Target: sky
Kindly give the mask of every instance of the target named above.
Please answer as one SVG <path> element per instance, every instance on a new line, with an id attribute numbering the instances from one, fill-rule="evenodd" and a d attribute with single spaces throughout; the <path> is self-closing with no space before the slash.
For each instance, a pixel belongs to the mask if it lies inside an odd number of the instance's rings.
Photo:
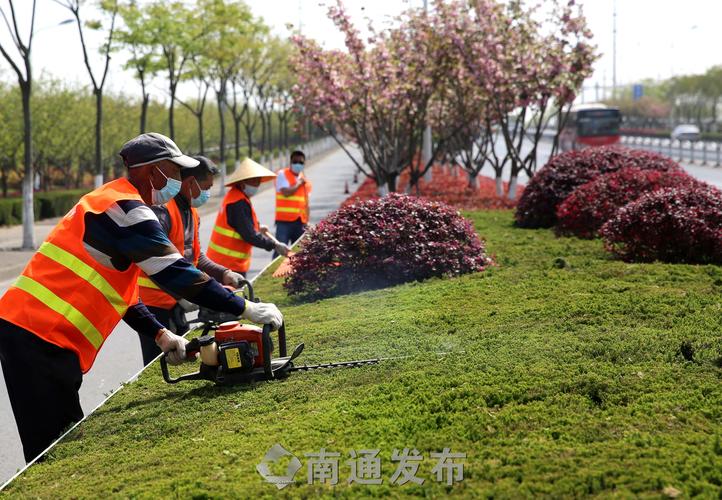
<path id="1" fill-rule="evenodd" d="M 716 25 L 722 17 L 722 0 L 617 0 L 617 81 L 619 85 L 636 83 L 644 79 L 668 78 L 672 75 L 702 72 L 713 65 L 722 64 L 722 53 L 716 49 Z M 81 85 L 89 85 L 89 78 L 84 66 L 76 26 L 72 24 L 58 25 L 71 17 L 69 13 L 51 0 L 38 0 L 33 62 L 35 74 L 52 76 Z M 246 0 L 253 12 L 264 19 L 277 35 L 288 36 L 287 24 L 300 25 L 305 35 L 315 38 L 329 48 L 342 48 L 343 39 L 326 16 L 325 0 Z M 577 0 L 582 4 L 601 56 L 596 64 L 594 74 L 585 85 L 585 101 L 596 101 L 596 85 L 600 85 L 599 96 L 603 98 L 603 87 L 608 87 L 611 93 L 613 60 L 613 16 L 615 0 Z M 361 28 L 367 24 L 366 18 L 370 18 L 376 27 L 382 25 L 407 8 L 423 5 L 423 0 L 345 0 L 353 21 Z M 123 53 L 117 55 L 111 63 L 108 85 L 109 91 L 134 93 L 138 87 L 131 73 L 122 69 Z M 15 0 L 20 26 L 28 27 L 30 0 Z M 152 92 L 157 99 L 166 97 L 164 81 L 159 78 L 153 83 Z M 9 80 L 15 77 L 4 59 L 0 59 L 0 79 Z M 91 63 L 97 74 L 101 71 L 101 59 L 94 49 L 91 53 Z M 6 46 L 9 42 L 6 29 L 0 23 L 0 41 Z M 98 47 L 100 40 L 91 36 L 91 45 Z M 89 19 L 95 15 L 92 8 L 87 8 Z M 7 0 L 0 0 L 0 6 L 7 8 Z M 193 89 L 187 88 L 180 92 L 187 95 Z"/>

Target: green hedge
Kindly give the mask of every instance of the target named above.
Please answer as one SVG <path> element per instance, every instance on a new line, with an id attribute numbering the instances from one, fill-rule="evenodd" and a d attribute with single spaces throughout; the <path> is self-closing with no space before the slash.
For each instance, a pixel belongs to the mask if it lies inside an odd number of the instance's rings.
<path id="1" fill-rule="evenodd" d="M 88 192 L 88 190 L 65 190 L 63 191 L 39 192 L 34 193 L 34 215 L 36 220 L 59 217 L 68 212 L 75 204 L 81 196 Z M 22 223 L 22 198 L 8 198 L 4 199 L 0 199 L 0 225 L 13 225 Z"/>

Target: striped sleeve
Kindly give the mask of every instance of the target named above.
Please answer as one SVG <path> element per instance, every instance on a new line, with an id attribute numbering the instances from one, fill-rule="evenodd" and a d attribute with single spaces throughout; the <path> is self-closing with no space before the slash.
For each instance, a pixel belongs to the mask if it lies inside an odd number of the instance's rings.
<path id="1" fill-rule="evenodd" d="M 135 200 L 123 200 L 113 205 L 101 214 L 86 213 L 85 246 L 94 257 L 101 262 L 109 263 L 118 270 L 124 270 L 133 264 L 137 265 L 161 288 L 176 297 L 182 297 L 194 303 L 221 311 L 239 314 L 244 310 L 245 305 L 243 300 L 226 290 L 214 280 L 196 268 L 179 253 L 162 228 L 155 214 L 147 205 Z"/>

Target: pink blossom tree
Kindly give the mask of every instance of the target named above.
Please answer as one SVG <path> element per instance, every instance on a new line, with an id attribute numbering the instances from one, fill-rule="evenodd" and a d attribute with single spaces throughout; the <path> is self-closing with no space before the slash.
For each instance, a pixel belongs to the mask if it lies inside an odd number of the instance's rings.
<path id="1" fill-rule="evenodd" d="M 477 175 L 486 161 L 495 171 L 497 194 L 502 195 L 502 170 L 510 165 L 509 198 L 515 198 L 518 174 L 523 170 L 530 176 L 536 171 L 538 145 L 553 118 L 557 120 L 553 149 L 557 148 L 559 131 L 566 115 L 564 110 L 574 99 L 583 82 L 591 73 L 591 65 L 595 59 L 594 48 L 590 43 L 591 36 L 580 8 L 576 8 L 573 0 L 562 6 L 556 2 L 547 2 L 548 14 L 542 18 L 538 8 L 527 8 L 521 0 L 512 1 L 505 5 L 493 0 L 473 0 L 468 9 L 465 2 L 437 2 L 437 8 L 444 11 L 444 22 L 452 23 L 453 43 L 460 56 L 463 73 L 473 84 L 465 83 L 470 92 L 464 93 L 467 104 L 458 107 L 473 119 L 466 119 L 471 129 L 477 131 L 476 135 L 467 133 L 465 137 L 466 148 L 461 148 L 462 165 L 470 175 Z"/>
<path id="2" fill-rule="evenodd" d="M 299 51 L 293 63 L 299 81 L 294 88 L 294 96 L 298 109 L 318 127 L 331 135 L 346 151 L 362 172 L 374 179 L 382 192 L 395 191 L 398 174 L 414 163 L 421 145 L 428 107 L 444 76 L 444 55 L 439 52 L 438 35 L 434 34 L 432 19 L 423 13 L 411 11 L 401 18 L 397 28 L 377 32 L 370 26 L 370 35 L 366 45 L 344 10 L 343 3 L 339 0 L 337 6 L 329 8 L 329 16 L 344 35 L 347 52 L 322 50 L 313 40 L 298 36 L 293 39 Z M 346 139 L 350 139 L 361 148 L 363 162 L 358 162 L 346 145 Z M 425 170 L 425 166 L 417 166 L 414 175 L 417 179 Z M 443 144 L 435 144 L 435 157 Z"/>
<path id="3" fill-rule="evenodd" d="M 345 37 L 346 51 L 324 51 L 312 40 L 297 36 L 294 41 L 299 51 L 292 63 L 299 80 L 293 92 L 299 110 L 317 126 L 331 135 L 346 151 L 362 172 L 375 179 L 382 192 L 395 190 L 397 177 L 405 168 L 410 168 L 410 187 L 440 158 L 445 157 L 461 164 L 473 185 L 481 169 L 488 163 L 495 171 L 498 194 L 502 195 L 502 170 L 510 165 L 509 198 L 515 198 L 518 173 L 525 170 L 531 177 L 536 169 L 537 146 L 553 117 L 562 125 L 565 107 L 572 102 L 585 77 L 589 76 L 595 56 L 584 17 L 572 0 L 560 7 L 558 0 L 548 2 L 545 16 L 538 7 L 529 8 L 520 0 L 503 3 L 498 0 L 436 0 L 432 14 L 412 9 L 398 19 L 398 26 L 378 33 L 371 28 L 366 45 L 339 2 L 328 10 L 330 17 Z M 432 122 L 435 133 L 431 159 L 423 165 L 418 158 L 426 122 Z M 344 144 L 349 139 L 360 147 L 364 163 L 358 162 Z"/>

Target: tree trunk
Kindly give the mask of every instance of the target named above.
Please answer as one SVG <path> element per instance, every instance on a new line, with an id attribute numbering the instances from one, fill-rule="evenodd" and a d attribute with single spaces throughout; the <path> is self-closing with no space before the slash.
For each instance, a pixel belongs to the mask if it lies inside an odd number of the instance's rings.
<path id="1" fill-rule="evenodd" d="M 169 87 L 170 94 L 169 115 L 169 136 L 171 140 L 175 141 L 174 113 L 174 109 L 176 90 L 176 85 L 178 84 L 171 83 Z"/>
<path id="2" fill-rule="evenodd" d="M 479 186 L 479 182 L 478 175 L 473 175 L 472 173 L 468 173 L 469 181 L 469 187 L 474 190 L 478 190 Z"/>
<path id="3" fill-rule="evenodd" d="M 502 174 L 498 172 L 495 178 L 496 195 L 499 197 L 503 197 L 504 195 L 503 181 Z"/>
<path id="4" fill-rule="evenodd" d="M 97 190 L 103 183 L 102 149 L 102 90 L 96 88 L 95 92 L 96 99 L 96 112 L 95 135 L 96 142 L 95 143 L 95 170 L 96 170 L 94 186 Z"/>
<path id="5" fill-rule="evenodd" d="M 200 155 L 205 156 L 204 132 L 204 125 L 203 112 L 196 115 L 198 123 L 199 147 Z"/>
<path id="6" fill-rule="evenodd" d="M 147 124 L 147 113 L 149 104 L 149 100 L 150 96 L 144 93 L 143 96 L 141 108 L 140 125 L 140 134 L 144 134 L 146 132 Z"/>
<path id="7" fill-rule="evenodd" d="M 235 154 L 236 166 L 240 161 L 240 142 L 241 138 L 240 127 L 241 127 L 240 120 L 234 117 L 234 132 L 235 150 Z"/>
<path id="8" fill-rule="evenodd" d="M 513 174 L 510 179 L 509 186 L 508 199 L 511 200 L 515 200 L 516 198 L 517 184 L 518 178 L 516 174 Z"/>
<path id="9" fill-rule="evenodd" d="M 7 173 L 8 167 L 5 165 L 3 165 L 1 170 L 0 185 L 2 189 L 2 196 L 3 198 L 7 198 L 8 185 Z"/>
<path id="10" fill-rule="evenodd" d="M 33 179 L 32 150 L 32 125 L 30 99 L 31 95 L 32 85 L 29 73 L 27 82 L 21 84 L 24 132 L 24 176 L 22 186 L 23 208 L 22 212 L 23 234 L 22 249 L 29 250 L 35 248 L 34 229 Z"/>
<path id="11" fill-rule="evenodd" d="M 253 156 L 253 141 L 252 143 L 253 136 L 252 131 L 249 127 L 245 127 L 246 131 L 247 142 L 248 152 L 248 156 L 249 158 Z"/>
<path id="12" fill-rule="evenodd" d="M 388 174 L 386 178 L 387 193 L 396 192 L 396 186 L 397 174 L 393 173 L 395 174 Z"/>
<path id="13" fill-rule="evenodd" d="M 220 163 L 219 168 L 221 172 L 221 180 L 219 189 L 219 193 L 222 197 L 225 193 L 226 165 L 226 154 L 225 149 L 226 145 L 225 140 L 225 118 L 223 106 L 225 95 L 224 91 L 225 83 L 223 83 L 220 92 L 217 93 L 218 108 L 220 124 L 220 149 L 219 153 Z"/>
<path id="14" fill-rule="evenodd" d="M 267 131 L 265 114 L 263 112 L 259 112 L 261 121 L 261 134 L 260 153 L 265 155 L 266 149 L 266 143 L 267 137 L 266 133 Z"/>

